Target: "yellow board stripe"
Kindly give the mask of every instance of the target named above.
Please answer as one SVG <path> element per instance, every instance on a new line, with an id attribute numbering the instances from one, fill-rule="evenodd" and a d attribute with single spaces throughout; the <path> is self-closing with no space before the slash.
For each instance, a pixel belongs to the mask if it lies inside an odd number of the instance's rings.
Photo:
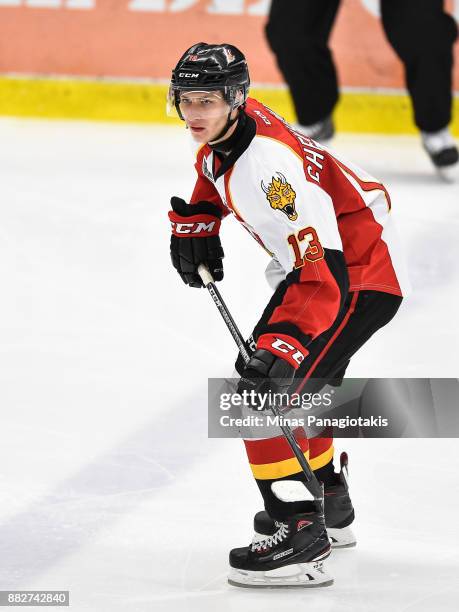
<path id="1" fill-rule="evenodd" d="M 267 464 L 250 464 L 254 477 L 259 480 L 276 479 L 281 478 L 295 474 L 301 471 L 300 465 L 296 457 Z M 309 461 L 309 451 L 305 451 L 304 455 L 309 462 L 311 469 L 315 470 L 327 464 L 332 459 L 334 451 L 333 444 L 328 450 Z"/>
<path id="2" fill-rule="evenodd" d="M 61 118 L 131 122 L 162 123 L 172 125 L 181 123 L 178 119 L 171 119 L 165 116 L 165 102 L 167 85 L 158 83 L 60 78 L 6 77 L 0 77 L 0 115 L 22 117 Z M 390 133 L 416 133 L 412 118 L 411 104 L 407 95 L 397 93 L 352 91 L 342 93 L 335 115 L 338 130 L 344 132 Z M 286 89 L 266 86 L 251 89 L 251 95 L 271 107 L 288 121 L 295 121 L 292 102 Z M 452 126 L 453 135 L 459 136 L 459 97 L 454 97 L 455 120 Z"/>
<path id="3" fill-rule="evenodd" d="M 0 115 L 27 117 L 83 119 L 128 122 L 158 122 L 178 125 L 182 122 L 178 119 L 170 119 L 165 115 L 167 85 L 132 82 L 97 81 L 74 79 L 44 79 L 0 77 Z"/>

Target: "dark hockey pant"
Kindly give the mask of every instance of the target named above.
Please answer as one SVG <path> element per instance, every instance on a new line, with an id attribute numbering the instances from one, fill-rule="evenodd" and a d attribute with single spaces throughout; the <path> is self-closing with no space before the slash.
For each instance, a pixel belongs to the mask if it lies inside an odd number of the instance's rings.
<path id="1" fill-rule="evenodd" d="M 447 126 L 451 120 L 453 48 L 457 35 L 457 26 L 455 20 L 444 12 L 444 0 L 380 0 L 383 27 L 388 40 L 404 65 L 406 83 L 413 105 L 415 123 L 421 131 L 434 132 Z M 328 44 L 329 37 L 341 0 L 272 0 L 266 32 L 269 43 L 276 56 L 279 67 L 290 89 L 299 123 L 310 126 L 331 114 L 339 98 L 336 70 Z"/>
<path id="2" fill-rule="evenodd" d="M 338 383 L 343 376 L 352 356 L 375 332 L 387 324 L 395 315 L 402 301 L 401 297 L 386 293 L 374 291 L 361 291 L 349 293 L 343 307 L 331 328 L 319 336 L 308 345 L 309 354 L 297 371 L 293 391 L 300 392 L 306 383 L 308 392 L 318 391 L 328 382 Z M 245 445 L 252 471 L 264 499 L 266 511 L 274 518 L 281 520 L 295 513 L 304 511 L 304 502 L 284 502 L 278 499 L 272 491 L 271 486 L 274 481 L 285 480 L 304 481 L 304 475 L 297 461 L 284 438 L 280 437 L 263 440 L 245 440 Z M 320 437 L 307 439 L 304 433 L 299 432 L 298 442 L 308 458 L 310 465 L 320 480 L 325 481 L 328 474 L 333 471 L 333 441 L 331 437 Z M 277 294 L 283 287 L 279 287 L 271 299 L 254 331 L 254 338 L 257 338 L 257 329 L 261 328 L 270 317 L 277 303 Z M 241 358 L 237 363 L 237 369 L 241 371 Z"/>

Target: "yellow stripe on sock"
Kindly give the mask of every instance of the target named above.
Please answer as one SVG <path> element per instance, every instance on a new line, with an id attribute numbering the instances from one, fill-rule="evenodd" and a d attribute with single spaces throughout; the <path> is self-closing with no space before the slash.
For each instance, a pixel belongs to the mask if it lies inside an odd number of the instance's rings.
<path id="1" fill-rule="evenodd" d="M 254 477 L 259 480 L 273 479 L 277 479 L 292 475 L 300 472 L 301 468 L 297 459 L 294 457 L 279 462 L 264 464 L 250 464 Z M 312 470 L 316 470 L 326 465 L 333 457 L 334 449 L 333 445 L 323 453 L 309 460 L 309 450 L 304 453 L 304 455 L 308 461 Z"/>
<path id="2" fill-rule="evenodd" d="M 334 453 L 334 447 L 333 445 L 329 446 L 331 447 L 321 454 L 309 460 L 309 464 L 312 470 L 316 470 L 324 466 L 332 460 Z"/>
<path id="3" fill-rule="evenodd" d="M 264 464 L 250 464 L 254 477 L 259 480 L 276 479 L 282 478 L 300 472 L 301 468 L 297 459 L 294 457 L 292 458 L 272 463 Z M 308 459 L 309 455 L 309 450 L 304 453 L 305 458 Z"/>

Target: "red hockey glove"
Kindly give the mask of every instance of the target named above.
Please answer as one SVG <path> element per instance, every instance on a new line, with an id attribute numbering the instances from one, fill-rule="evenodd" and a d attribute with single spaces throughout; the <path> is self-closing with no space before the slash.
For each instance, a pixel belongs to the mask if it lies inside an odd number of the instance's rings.
<path id="1" fill-rule="evenodd" d="M 285 360 L 296 370 L 309 352 L 303 347 L 301 343 L 290 335 L 279 333 L 263 333 L 258 339 L 256 345 L 258 349 L 264 349 L 271 352 L 272 354 Z"/>
<path id="2" fill-rule="evenodd" d="M 308 352 L 294 339 L 284 334 L 264 334 L 257 340 L 257 348 L 244 368 L 238 387 L 238 393 L 254 391 L 258 393 L 277 392 L 286 392 L 293 382 L 296 371 Z M 257 403 L 252 407 L 257 409 Z"/>
<path id="3" fill-rule="evenodd" d="M 223 280 L 223 267 L 222 260 L 224 254 L 218 234 L 220 227 L 222 214 L 219 208 L 215 204 L 203 201 L 190 205 L 180 198 L 172 196 L 171 203 L 173 210 L 168 213 L 172 226 L 172 233 L 170 247 L 172 264 L 185 283 L 193 287 L 202 287 L 203 283 L 197 271 L 198 267 L 201 263 L 206 264 L 215 281 Z"/>

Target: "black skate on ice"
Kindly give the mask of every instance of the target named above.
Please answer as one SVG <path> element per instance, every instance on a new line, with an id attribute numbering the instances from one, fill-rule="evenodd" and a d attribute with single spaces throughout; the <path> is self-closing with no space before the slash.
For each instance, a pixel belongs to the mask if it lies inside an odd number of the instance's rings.
<path id="1" fill-rule="evenodd" d="M 456 181 L 459 177 L 459 152 L 455 141 L 447 128 L 445 128 L 434 133 L 421 133 L 423 145 L 438 173 L 443 179 L 449 182 Z"/>
<path id="2" fill-rule="evenodd" d="M 324 500 L 325 522 L 328 535 L 333 548 L 348 548 L 356 546 L 356 539 L 350 526 L 354 519 L 354 509 L 349 494 L 349 489 L 347 480 L 348 476 L 348 458 L 347 453 L 343 452 L 340 458 L 341 469 L 339 473 L 335 474 L 336 484 L 332 486 L 326 486 L 324 489 Z M 254 526 L 255 534 L 254 541 L 258 538 L 263 538 L 274 533 L 277 528 L 277 522 L 272 519 L 266 511 L 259 511 L 254 518 Z"/>
<path id="3" fill-rule="evenodd" d="M 231 567 L 228 582 L 234 586 L 247 587 L 319 587 L 333 585 L 333 579 L 324 571 L 323 562 L 330 554 L 331 548 L 325 527 L 324 515 L 318 510 L 296 515 L 283 522 L 276 522 L 274 532 L 254 540 L 250 546 L 231 550 L 229 560 Z"/>

